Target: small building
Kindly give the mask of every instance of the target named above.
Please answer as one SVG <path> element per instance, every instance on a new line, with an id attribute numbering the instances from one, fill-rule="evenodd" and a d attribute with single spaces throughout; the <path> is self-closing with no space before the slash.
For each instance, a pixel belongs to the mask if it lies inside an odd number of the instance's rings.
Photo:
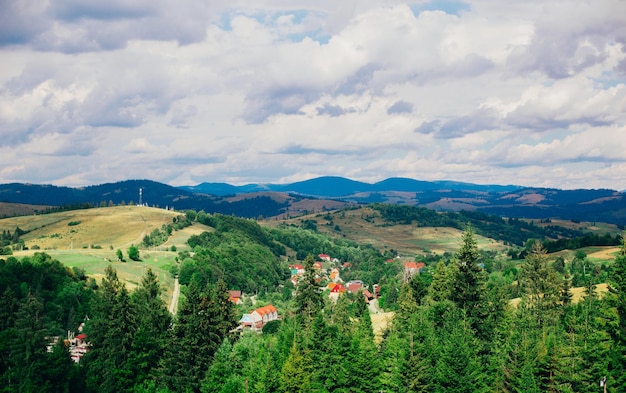
<path id="1" fill-rule="evenodd" d="M 290 270 L 292 275 L 299 275 L 304 273 L 305 271 L 303 265 L 299 264 L 293 264 L 289 265 L 289 267 Z"/>
<path id="2" fill-rule="evenodd" d="M 266 305 L 268 306 L 261 307 L 254 310 L 251 313 L 243 315 L 239 322 L 240 328 L 247 328 L 253 330 L 258 330 L 262 329 L 265 324 L 271 321 L 279 319 L 278 313 L 276 309 L 273 305 Z"/>
<path id="3" fill-rule="evenodd" d="M 360 282 L 351 281 L 346 284 L 346 289 L 350 292 L 356 294 L 363 288 L 363 284 L 364 283 Z"/>
<path id="4" fill-rule="evenodd" d="M 228 291 L 229 295 L 229 300 L 233 303 L 237 305 L 242 303 L 241 299 L 242 295 L 242 291 L 238 290 L 230 290 Z"/>
<path id="5" fill-rule="evenodd" d="M 327 254 L 319 254 L 318 257 L 320 260 L 329 262 L 331 261 L 331 257 Z"/>

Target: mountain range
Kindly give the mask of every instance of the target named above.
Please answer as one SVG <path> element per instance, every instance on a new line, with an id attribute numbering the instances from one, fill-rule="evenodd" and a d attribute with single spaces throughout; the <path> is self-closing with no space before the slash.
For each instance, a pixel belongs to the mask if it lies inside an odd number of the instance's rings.
<path id="1" fill-rule="evenodd" d="M 391 178 L 372 184 L 339 177 L 321 177 L 288 184 L 252 184 L 236 186 L 225 183 L 203 183 L 193 186 L 176 187 L 148 180 L 129 180 L 77 188 L 19 183 L 0 184 L 0 202 L 25 204 L 48 207 L 68 207 L 84 205 L 100 206 L 105 205 L 139 203 L 182 210 L 192 209 L 209 213 L 231 214 L 243 217 L 269 217 L 298 214 L 342 207 L 356 204 L 387 203 L 418 205 L 441 211 L 460 210 L 477 210 L 485 213 L 508 217 L 540 219 L 545 218 L 558 218 L 571 220 L 608 222 L 622 226 L 626 225 L 626 194 L 615 190 L 599 189 L 564 190 L 549 188 L 532 188 L 514 185 L 482 185 L 451 181 L 425 181 L 403 178 Z M 0 215 L 7 216 L 0 207 Z"/>

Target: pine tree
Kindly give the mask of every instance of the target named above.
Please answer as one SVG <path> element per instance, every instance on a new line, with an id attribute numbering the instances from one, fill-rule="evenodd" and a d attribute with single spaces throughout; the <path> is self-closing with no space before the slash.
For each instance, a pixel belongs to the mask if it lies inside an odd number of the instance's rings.
<path id="1" fill-rule="evenodd" d="M 199 392 L 201 384 L 217 350 L 228 333 L 235 325 L 232 303 L 228 299 L 228 294 L 222 281 L 215 285 L 201 286 L 198 277 L 193 275 L 185 293 L 186 297 L 179 310 L 162 362 L 161 380 L 164 385 L 173 390 L 182 391 Z"/>
<path id="2" fill-rule="evenodd" d="M 313 366 L 311 360 L 306 352 L 304 353 L 300 353 L 297 348 L 295 341 L 281 371 L 281 386 L 283 391 L 287 393 L 307 393 L 311 391 L 311 383 Z"/>
<path id="3" fill-rule="evenodd" d="M 552 266 L 548 264 L 547 254 L 540 242 L 535 242 L 532 247 L 531 251 L 527 256 L 523 268 L 521 279 L 522 284 L 529 298 L 529 305 L 535 314 L 540 326 L 549 320 L 554 321 L 555 313 L 555 309 L 561 297 L 561 284 Z"/>
<path id="4" fill-rule="evenodd" d="M 303 265 L 305 271 L 298 283 L 295 299 L 296 309 L 297 314 L 302 317 L 302 320 L 305 326 L 309 325 L 317 313 L 320 312 L 324 304 L 324 300 L 316 277 L 316 272 L 314 268 L 314 262 L 313 257 L 310 255 L 305 258 Z"/>
<path id="5" fill-rule="evenodd" d="M 462 238 L 462 244 L 456 256 L 456 267 L 452 281 L 452 288 L 451 299 L 460 309 L 464 311 L 473 329 L 477 331 L 482 338 L 487 339 L 490 332 L 484 331 L 485 327 L 482 322 L 485 316 L 487 307 L 483 298 L 483 294 L 485 289 L 485 276 L 483 271 L 479 264 L 480 259 L 480 255 L 472 228 L 469 225 Z"/>
<path id="6" fill-rule="evenodd" d="M 168 332 L 172 320 L 165 303 L 161 297 L 161 290 L 157 277 L 149 267 L 139 286 L 133 293 L 131 297 L 132 308 L 137 311 L 137 329 L 135 334 L 131 352 L 129 356 L 129 368 L 133 370 L 136 385 L 142 385 L 146 380 L 155 378 L 155 373 L 164 350 L 167 344 Z"/>
<path id="7" fill-rule="evenodd" d="M 608 383 L 612 391 L 626 391 L 626 364 L 626 260 L 626 231 L 623 237 L 623 243 L 619 253 L 614 262 L 612 272 L 609 278 L 609 302 L 615 308 L 617 316 L 613 326 L 609 332 L 613 339 L 614 344 L 612 350 L 610 362 L 611 371 L 611 375 Z"/>
<path id="8" fill-rule="evenodd" d="M 133 309 L 128 291 L 123 283 L 119 281 L 116 271 L 109 265 L 105 270 L 105 276 L 92 304 L 92 316 L 85 329 L 91 346 L 89 351 L 83 359 L 88 373 L 87 385 L 90 390 L 100 392 L 117 392 L 130 389 L 134 383 L 134 374 L 128 362 L 131 353 L 136 327 L 136 310 Z"/>

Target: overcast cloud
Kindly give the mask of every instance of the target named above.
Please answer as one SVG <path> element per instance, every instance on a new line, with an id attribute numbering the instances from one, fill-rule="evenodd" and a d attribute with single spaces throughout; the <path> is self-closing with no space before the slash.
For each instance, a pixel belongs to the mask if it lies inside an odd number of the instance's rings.
<path id="1" fill-rule="evenodd" d="M 497 0 L 456 1 L 286 0 L 233 1 L 167 0 L 14 0 L 0 3 L 0 183 L 23 182 L 79 186 L 133 179 L 150 179 L 174 185 L 193 185 L 201 182 L 256 183 L 286 183 L 329 174 L 372 183 L 390 177 L 566 188 L 597 188 L 626 189 L 626 0 L 577 1 L 539 0 L 512 2 Z"/>

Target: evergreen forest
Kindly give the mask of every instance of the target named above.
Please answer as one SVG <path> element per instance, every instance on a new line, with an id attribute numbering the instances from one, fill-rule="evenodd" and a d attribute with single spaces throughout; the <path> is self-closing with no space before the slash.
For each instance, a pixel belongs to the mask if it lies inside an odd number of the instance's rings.
<path id="1" fill-rule="evenodd" d="M 132 290 L 118 277 L 114 264 L 108 265 L 102 278 L 95 281 L 79 268 L 69 268 L 42 251 L 20 258 L 10 255 L 0 256 L 0 392 L 192 392 L 196 393 L 299 392 L 371 393 L 376 392 L 602 392 L 626 392 L 626 244 L 623 237 L 590 237 L 582 233 L 570 233 L 568 239 L 620 245 L 612 263 L 599 265 L 587 260 L 583 252 L 568 264 L 547 253 L 577 243 L 559 244 L 542 229 L 517 220 L 511 223 L 494 217 L 457 213 L 449 215 L 379 205 L 375 208 L 391 222 L 424 223 L 434 219 L 465 231 L 455 253 L 418 258 L 425 266 L 418 274 L 408 274 L 393 253 L 337 237 L 332 238 L 306 226 L 263 227 L 254 220 L 219 214 L 187 213 L 185 221 L 202 223 L 214 229 L 188 238 L 189 250 L 181 251 L 171 271 L 181 283 L 181 296 L 175 316 L 168 311 L 160 281 L 148 268 Z M 338 269 L 344 282 L 359 280 L 374 294 L 374 284 L 380 288 L 376 309 L 362 293 L 344 293 L 331 300 L 326 277 L 319 269 L 320 263 L 324 270 Z M 501 237 L 516 227 L 520 233 L 510 240 L 524 249 L 501 259 L 477 246 L 476 235 L 497 230 Z M 260 332 L 236 329 L 242 314 L 269 303 L 276 307 L 281 319 L 265 324 Z M 76 363 L 63 340 L 80 326 L 87 338 L 89 350 Z M 384 310 L 390 316 L 382 331 L 373 326 L 373 317 Z M 144 247 L 172 234 L 165 229 L 146 237 Z M 298 263 L 304 268 L 295 285 L 291 280 L 290 265 Z M 243 304 L 232 303 L 228 291 L 235 289 L 244 292 Z M 574 302 L 572 292 L 572 286 L 585 287 L 583 298 Z M 320 261 L 319 254 L 329 254 L 338 261 Z M 597 287 L 608 282 L 608 293 L 599 293 Z M 14 235 L 6 233 L 4 247 Z"/>

